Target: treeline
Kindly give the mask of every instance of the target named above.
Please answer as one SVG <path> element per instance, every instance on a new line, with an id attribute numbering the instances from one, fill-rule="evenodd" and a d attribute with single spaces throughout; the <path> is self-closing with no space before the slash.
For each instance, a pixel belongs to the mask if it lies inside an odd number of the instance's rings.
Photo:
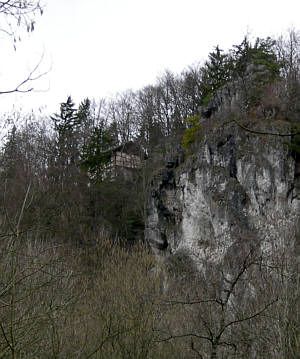
<path id="1" fill-rule="evenodd" d="M 261 120 L 282 120 L 291 122 L 292 131 L 297 131 L 299 125 L 300 99 L 300 44 L 299 35 L 294 31 L 290 31 L 287 36 L 274 40 L 270 38 L 251 40 L 245 37 L 241 44 L 235 45 L 226 52 L 217 47 L 208 55 L 208 60 L 203 64 L 190 67 L 177 76 L 167 70 L 155 83 L 136 92 L 130 91 L 116 95 L 112 100 L 104 99 L 97 102 L 86 99 L 76 107 L 70 96 L 60 106 L 59 111 L 41 124 L 33 115 L 16 122 L 10 131 L 2 148 L 0 157 L 2 194 L 1 203 L 1 215 L 5 224 L 5 232 L 9 226 L 6 218 L 14 218 L 19 209 L 28 189 L 31 201 L 21 224 L 24 231 L 38 228 L 43 235 L 73 241 L 77 243 L 93 242 L 93 237 L 103 228 L 111 233 L 112 238 L 125 241 L 143 237 L 143 203 L 147 182 L 153 172 L 163 164 L 167 155 L 184 140 L 185 145 L 192 142 L 195 131 L 199 130 L 198 119 L 209 118 L 213 121 L 221 109 L 224 120 L 234 118 L 254 121 Z M 136 172 L 131 183 L 120 178 L 110 181 L 105 170 L 109 162 L 112 148 L 133 141 L 142 159 L 147 158 L 141 170 Z M 294 152 L 299 152 L 299 136 L 293 136 Z"/>

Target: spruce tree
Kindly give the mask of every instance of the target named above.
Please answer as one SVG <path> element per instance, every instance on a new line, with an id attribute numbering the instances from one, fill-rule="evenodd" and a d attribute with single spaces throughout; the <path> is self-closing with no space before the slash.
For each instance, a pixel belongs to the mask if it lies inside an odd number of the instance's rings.
<path id="1" fill-rule="evenodd" d="M 51 118 L 53 122 L 56 137 L 55 160 L 55 166 L 58 171 L 58 176 L 61 183 L 67 179 L 72 177 L 77 170 L 77 166 L 79 159 L 78 128 L 79 130 L 80 120 L 77 115 L 77 110 L 71 96 L 68 96 L 67 101 L 60 105 L 60 114 L 54 114 Z"/>

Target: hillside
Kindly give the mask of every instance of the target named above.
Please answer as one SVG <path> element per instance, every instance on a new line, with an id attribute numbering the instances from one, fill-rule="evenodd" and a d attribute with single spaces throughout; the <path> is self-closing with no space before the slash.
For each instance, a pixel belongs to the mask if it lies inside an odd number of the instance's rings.
<path id="1" fill-rule="evenodd" d="M 103 358 L 107 359 L 196 358 L 263 358 L 298 359 L 300 354 L 299 260 L 300 229 L 300 37 L 293 30 L 286 37 L 251 40 L 247 37 L 226 52 L 215 46 L 204 63 L 187 69 L 177 76 L 167 71 L 156 82 L 136 92 L 131 91 L 98 102 L 86 98 L 77 107 L 70 95 L 48 119 L 15 112 L 14 119 L 6 118 L 9 128 L 0 155 L 1 180 L 0 215 L 1 226 L 0 257 L 0 358 Z"/>

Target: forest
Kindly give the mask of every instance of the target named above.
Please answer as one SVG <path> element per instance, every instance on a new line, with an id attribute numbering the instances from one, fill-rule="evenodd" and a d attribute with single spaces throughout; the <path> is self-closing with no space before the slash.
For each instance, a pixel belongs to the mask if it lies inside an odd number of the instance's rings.
<path id="1" fill-rule="evenodd" d="M 221 263 L 210 270 L 206 279 L 188 263 L 174 257 L 166 267 L 159 267 L 154 253 L 144 240 L 145 200 L 151 178 L 166 164 L 170 155 L 179 149 L 187 156 L 197 138 L 210 129 L 200 125 L 203 118 L 212 122 L 217 116 L 250 130 L 259 121 L 280 121 L 290 129 L 291 152 L 298 163 L 300 156 L 300 35 L 295 29 L 277 38 L 245 38 L 226 52 L 218 45 L 209 53 L 206 61 L 186 68 L 179 75 L 166 70 L 155 83 L 138 90 L 116 94 L 114 98 L 96 100 L 86 98 L 76 105 L 69 93 L 57 107 L 57 112 L 41 118 L 39 114 L 14 113 L 13 117 L 0 116 L 5 131 L 0 152 L 0 358 L 112 358 L 116 359 L 185 358 L 255 358 L 300 359 L 300 284 L 299 261 L 291 251 L 282 250 L 267 259 L 253 251 L 243 256 L 233 277 L 227 279 L 225 272 L 230 263 Z M 137 168 L 131 168 L 129 177 L 122 171 L 115 175 L 109 170 L 114 150 L 128 144 L 134 144 L 134 153 L 142 160 Z M 16 27 L 34 31 L 33 20 L 27 15 L 42 11 L 38 2 L 29 0 L 26 15 L 18 13 L 22 21 Z M 22 9 L 12 1 L 0 2 L 0 14 L 6 16 Z M 227 99 L 234 100 L 234 106 L 225 109 Z"/>

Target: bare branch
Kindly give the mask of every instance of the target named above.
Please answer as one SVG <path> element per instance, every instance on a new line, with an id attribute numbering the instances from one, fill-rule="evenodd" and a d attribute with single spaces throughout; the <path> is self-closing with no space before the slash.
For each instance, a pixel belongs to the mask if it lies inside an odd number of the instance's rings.
<path id="1" fill-rule="evenodd" d="M 207 340 L 207 341 L 212 342 L 212 338 L 200 335 L 193 333 L 187 333 L 185 334 L 173 335 L 169 335 L 168 337 L 161 339 L 158 340 L 158 342 L 165 342 L 173 339 L 177 339 L 189 337 L 193 337 L 195 338 Z"/>
<path id="2" fill-rule="evenodd" d="M 6 90 L 2 91 L 0 89 L 0 95 L 6 94 L 19 93 L 28 93 L 33 91 L 35 87 L 31 87 L 27 88 L 25 86 L 33 82 L 38 80 L 49 73 L 50 70 L 40 73 L 37 72 L 40 67 L 44 57 L 43 53 L 39 61 L 36 66 L 32 69 L 26 78 L 22 81 L 14 88 L 10 90 Z"/>
<path id="3" fill-rule="evenodd" d="M 223 328 L 222 327 L 218 336 L 221 337 L 221 336 L 225 330 L 227 328 L 232 325 L 247 321 L 253 319 L 258 316 L 262 314 L 264 312 L 271 306 L 278 301 L 278 298 L 276 298 L 276 299 L 272 301 L 265 305 L 262 309 L 255 313 L 246 317 L 241 318 L 236 320 L 231 321 L 226 324 L 225 324 Z"/>
<path id="4" fill-rule="evenodd" d="M 189 305 L 200 304 L 209 303 L 213 303 L 218 302 L 216 303 L 220 304 L 218 300 L 218 299 L 206 299 L 202 300 L 199 300 L 185 301 L 165 300 L 164 302 L 165 304 L 174 305 Z"/>
<path id="5" fill-rule="evenodd" d="M 0 323 L 1 331 L 5 340 L 5 341 L 7 344 L 7 348 L 8 348 L 12 349 L 11 344 L 8 338 L 7 337 L 7 336 L 3 327 L 2 323 Z"/>
<path id="6" fill-rule="evenodd" d="M 251 133 L 263 135 L 269 135 L 274 136 L 285 137 L 294 136 L 300 134 L 300 131 L 296 132 L 289 133 L 287 134 L 283 134 L 270 132 L 258 131 L 250 129 L 244 126 L 238 121 L 235 119 L 232 120 L 238 125 L 238 126 L 246 131 L 247 131 Z"/>
<path id="7" fill-rule="evenodd" d="M 249 267 L 255 263 L 255 261 L 252 261 L 248 262 L 249 257 L 252 255 L 253 251 L 251 249 L 244 260 L 241 268 L 233 281 L 228 281 L 230 280 L 226 279 L 227 283 L 231 284 L 230 285 L 230 288 L 222 291 L 226 293 L 226 298 L 224 302 L 223 303 L 222 301 L 223 305 L 227 305 L 228 302 L 230 297 L 233 293 L 235 288 L 243 275 L 249 268 Z"/>

